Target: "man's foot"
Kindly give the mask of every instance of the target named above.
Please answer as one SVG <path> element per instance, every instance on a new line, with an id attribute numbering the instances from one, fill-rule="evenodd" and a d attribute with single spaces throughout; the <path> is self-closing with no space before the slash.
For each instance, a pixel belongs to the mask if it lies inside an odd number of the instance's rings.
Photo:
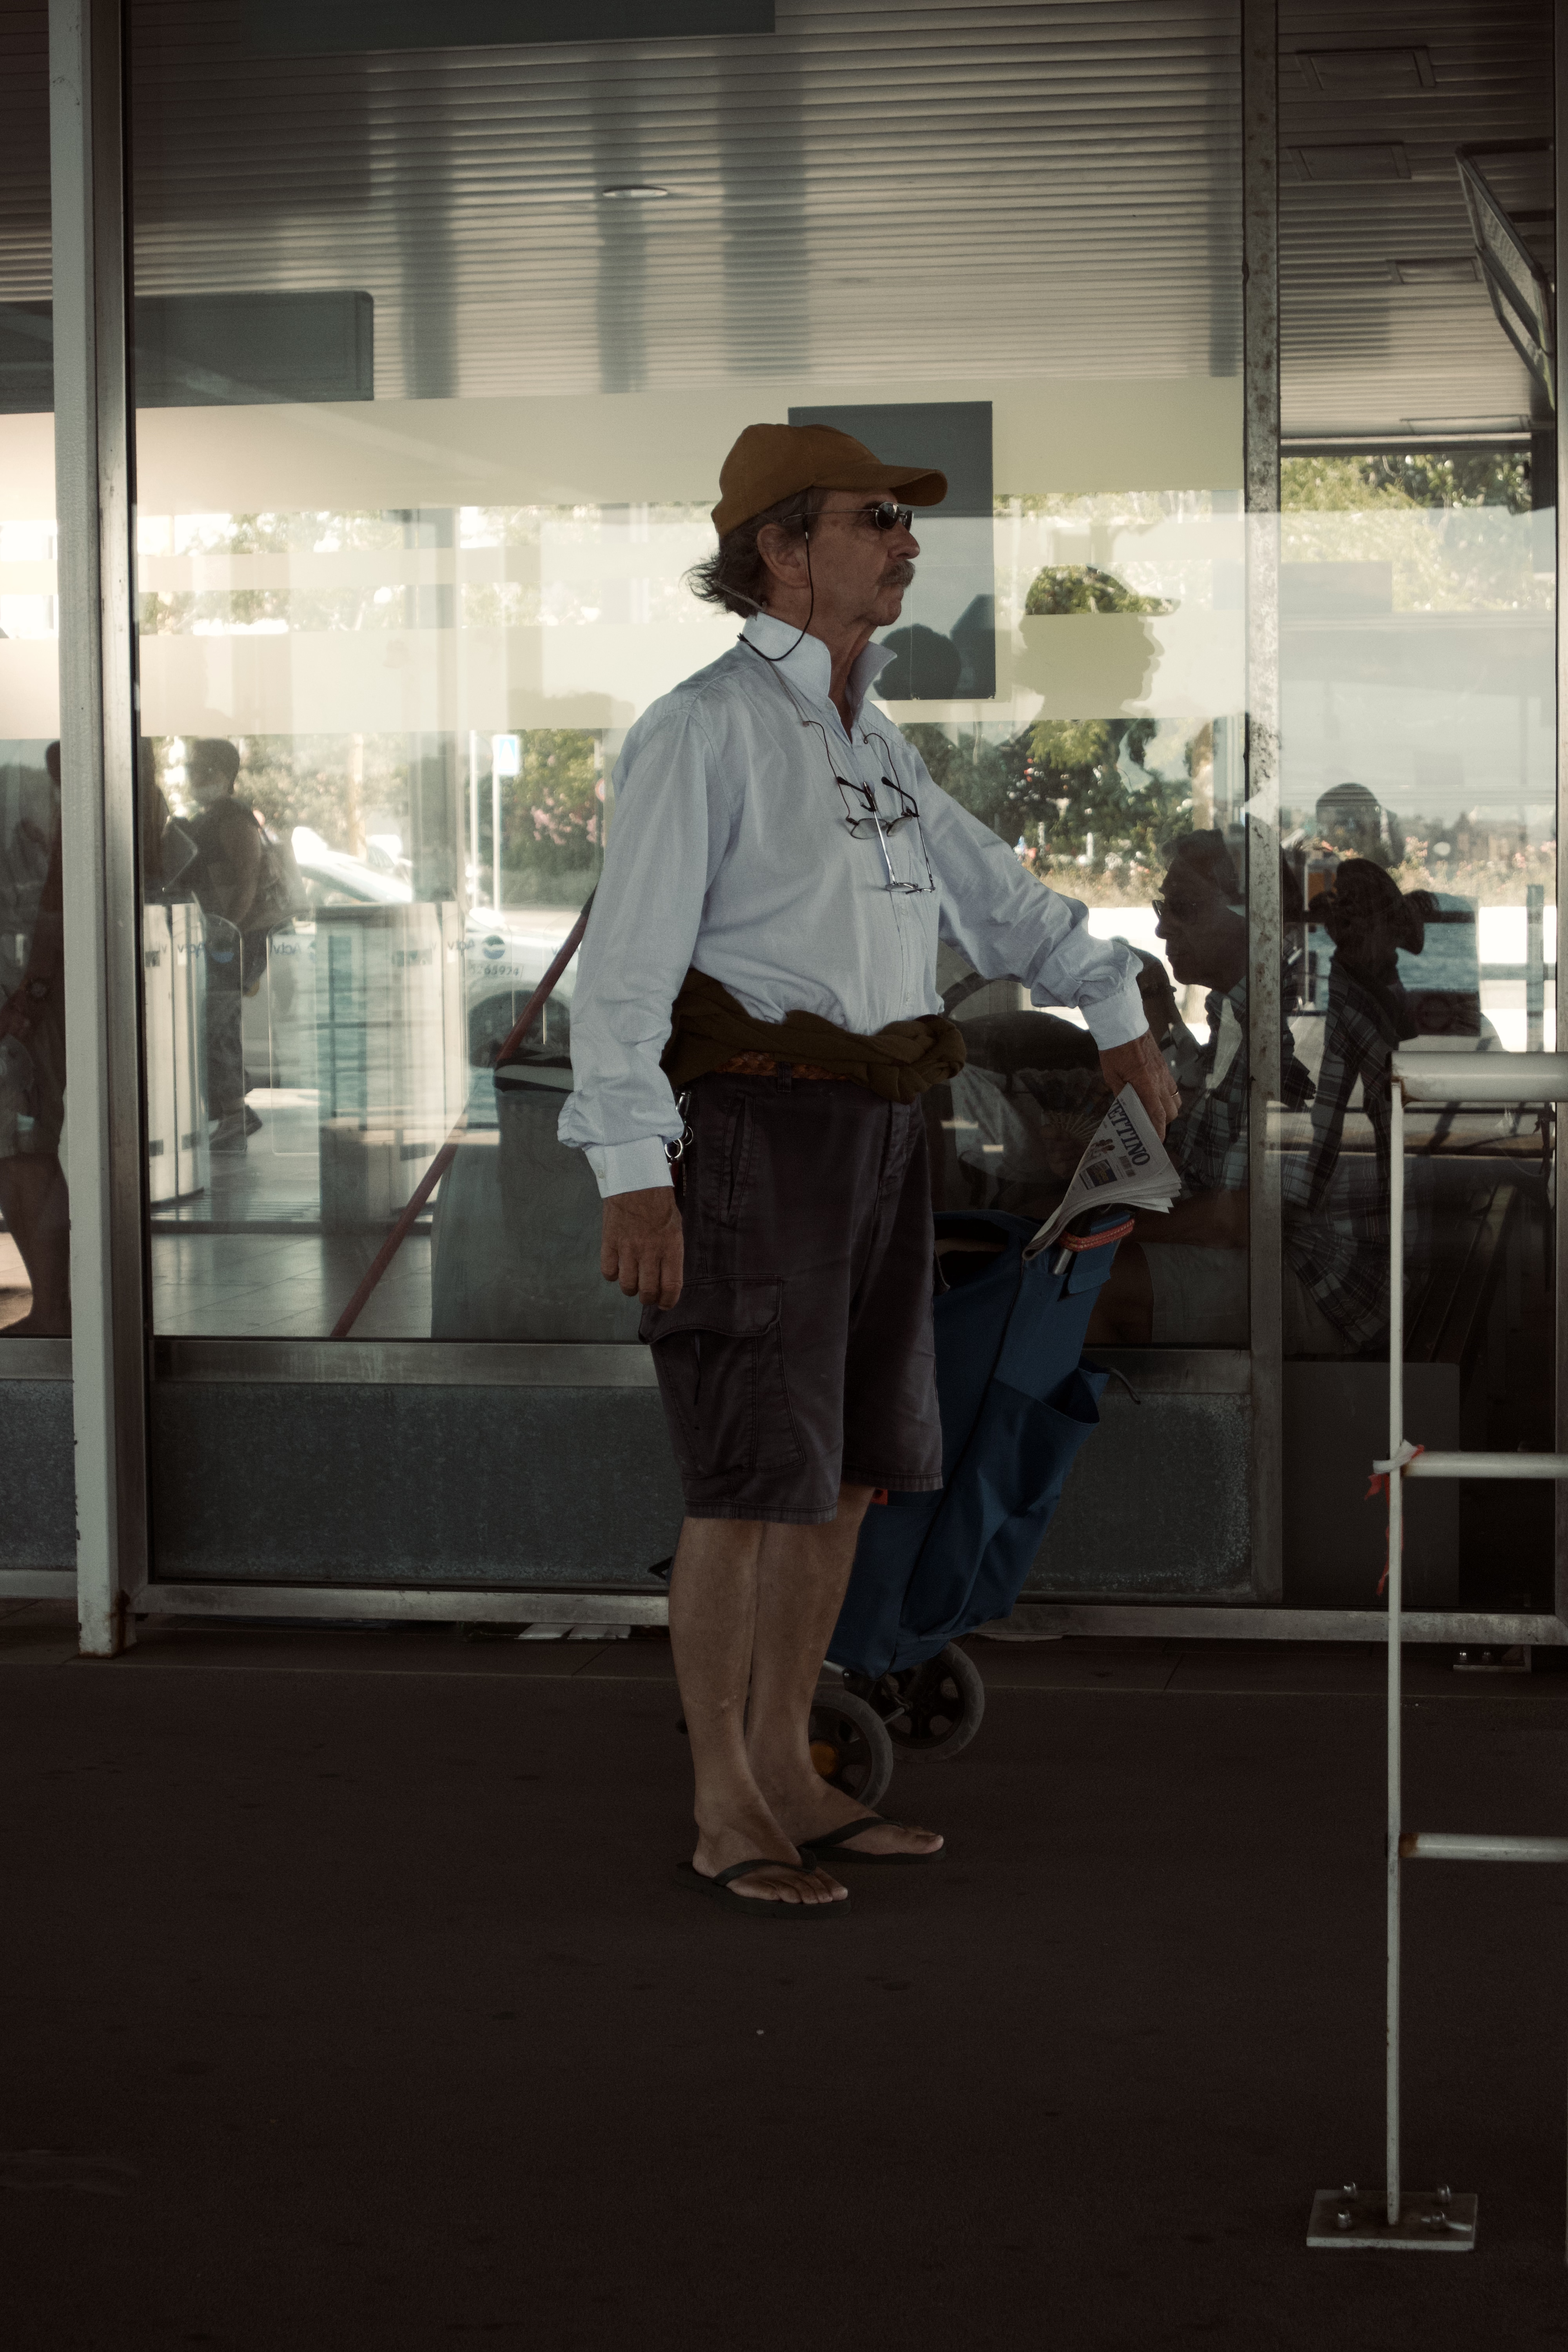
<path id="1" fill-rule="evenodd" d="M 245 1130 L 247 1137 L 260 1131 L 264 1123 L 247 1103 L 243 1110 Z"/>
<path id="2" fill-rule="evenodd" d="M 768 1792 L 773 1811 L 803 1850 L 812 1845 L 814 1833 L 819 1836 L 866 1816 L 868 1809 L 819 1777 L 810 1791 L 791 1790 L 787 1798 Z M 839 1853 L 848 1851 L 871 1855 L 926 1856 L 942 1850 L 944 1838 L 936 1832 L 878 1820 L 876 1827 L 864 1829 L 834 1850 Z"/>
<path id="3" fill-rule="evenodd" d="M 734 1864 L 763 1854 L 778 1855 L 778 1868 L 748 1873 L 745 1877 L 731 1883 L 731 1892 L 744 1900 L 814 1904 L 844 1900 L 848 1891 L 826 1871 L 808 1864 L 766 1816 L 700 1832 L 691 1866 L 700 1877 L 713 1878 Z"/>
<path id="4" fill-rule="evenodd" d="M 225 1115 L 211 1130 L 209 1147 L 213 1153 L 241 1152 L 247 1149 L 247 1132 L 244 1118 L 239 1112 Z"/>

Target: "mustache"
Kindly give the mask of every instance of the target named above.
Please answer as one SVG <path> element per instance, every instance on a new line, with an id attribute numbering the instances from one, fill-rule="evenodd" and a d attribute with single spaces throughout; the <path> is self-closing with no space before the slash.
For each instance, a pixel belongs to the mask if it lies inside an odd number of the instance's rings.
<path id="1" fill-rule="evenodd" d="M 885 584 L 893 584 L 904 588 L 911 584 L 915 575 L 916 567 L 914 562 L 909 559 L 900 559 L 888 568 L 884 575 Z"/>

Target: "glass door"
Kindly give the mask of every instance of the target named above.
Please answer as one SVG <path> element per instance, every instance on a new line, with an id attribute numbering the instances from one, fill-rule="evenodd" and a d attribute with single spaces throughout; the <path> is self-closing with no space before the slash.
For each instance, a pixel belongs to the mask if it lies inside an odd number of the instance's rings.
<path id="1" fill-rule="evenodd" d="M 582 38 L 463 46 L 460 5 L 417 47 L 386 48 L 379 11 L 336 10 L 329 51 L 306 11 L 131 5 L 148 1240 L 154 1350 L 154 1532 L 161 1573 L 321 1577 L 355 1580 L 626 1579 L 665 1550 L 675 1496 L 634 1315 L 598 1276 L 594 1181 L 553 1135 L 570 1076 L 571 961 L 525 1038 L 510 1035 L 592 889 L 614 814 L 615 761 L 632 720 L 731 644 L 738 625 L 690 596 L 725 449 L 751 420 L 829 421 L 949 473 L 879 693 L 941 784 L 1142 960 L 1151 1017 L 1189 1094 L 1181 1149 L 1196 1209 L 1182 1248 L 1129 1253 L 1103 1336 L 1146 1400 L 1116 1399 L 1036 1579 L 1046 1592 L 1249 1598 L 1247 1058 L 1236 1059 L 1247 893 L 1238 13 L 1231 1 L 1113 12 L 1088 45 L 1071 12 L 845 17 L 823 0 L 752 12 L 732 36 L 695 33 L 672 5 L 646 39 Z M 1081 1020 L 946 961 L 938 977 L 972 1044 L 963 1078 L 929 1104 L 938 1197 L 948 1205 L 1051 1206 L 1098 1116 L 1099 1069 Z M 268 1475 L 221 1441 L 237 1397 L 268 1433 Z"/>

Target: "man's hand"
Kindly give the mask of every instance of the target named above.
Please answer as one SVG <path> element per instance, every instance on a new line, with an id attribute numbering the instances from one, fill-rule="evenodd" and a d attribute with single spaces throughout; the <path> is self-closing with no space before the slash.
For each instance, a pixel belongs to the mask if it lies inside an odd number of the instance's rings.
<path id="1" fill-rule="evenodd" d="M 33 1025 L 29 1012 L 29 1002 L 23 988 L 18 988 L 10 998 L 0 1001 L 0 1041 L 9 1035 L 24 1038 L 28 1034 Z"/>
<path id="2" fill-rule="evenodd" d="M 1180 1108 L 1180 1097 L 1174 1082 L 1148 1030 L 1128 1044 L 1100 1052 L 1101 1072 L 1114 1093 L 1132 1084 L 1155 1131 L 1163 1139 Z"/>
<path id="3" fill-rule="evenodd" d="M 663 1186 L 612 1195 L 605 1200 L 600 1268 L 605 1280 L 617 1281 L 626 1297 L 637 1296 L 645 1306 L 674 1307 L 680 1297 L 683 1274 L 683 1229 L 673 1189 Z"/>

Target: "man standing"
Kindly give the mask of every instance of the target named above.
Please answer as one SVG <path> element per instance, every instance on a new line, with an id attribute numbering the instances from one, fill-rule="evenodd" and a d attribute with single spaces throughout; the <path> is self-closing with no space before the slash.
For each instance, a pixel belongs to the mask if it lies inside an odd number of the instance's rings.
<path id="1" fill-rule="evenodd" d="M 242 1151 L 263 1122 L 247 1108 L 242 1038 L 243 996 L 254 993 L 266 969 L 268 931 L 280 918 L 268 891 L 259 819 L 252 805 L 234 790 L 242 761 L 236 744 L 222 739 L 201 739 L 191 743 L 186 774 L 200 812 L 186 826 L 201 856 L 190 879 L 206 919 L 206 1003 L 208 1109 L 216 1124 L 210 1148 L 218 1152 Z"/>
<path id="2" fill-rule="evenodd" d="M 940 472 L 887 464 L 834 428 L 754 425 L 742 432 L 721 469 L 717 554 L 695 574 L 696 593 L 747 620 L 733 649 L 653 705 L 630 732 L 616 776 L 616 814 L 574 993 L 572 1043 L 575 1088 L 561 1120 L 562 1140 L 586 1150 L 605 1200 L 602 1271 L 641 1302 L 688 1507 L 669 1587 L 671 1638 L 696 1777 L 697 1847 L 685 1883 L 754 1916 L 828 1917 L 846 1890 L 817 1863 L 929 1863 L 942 1850 L 935 1833 L 873 1820 L 814 1770 L 806 1735 L 813 1696 L 873 1490 L 937 1490 L 942 1467 L 931 1334 L 932 1232 L 920 1093 L 962 1066 L 963 1036 L 941 1013 L 933 981 L 939 935 L 987 976 L 1023 979 L 1039 1003 L 1081 1007 L 1113 1087 L 1133 1083 L 1162 1133 L 1177 1096 L 1145 1026 L 1133 951 L 1090 938 L 1084 910 L 1024 874 L 1007 845 L 937 788 L 910 745 L 864 698 L 888 656 L 868 641 L 898 618 L 918 551 L 910 510 L 945 497 Z"/>

